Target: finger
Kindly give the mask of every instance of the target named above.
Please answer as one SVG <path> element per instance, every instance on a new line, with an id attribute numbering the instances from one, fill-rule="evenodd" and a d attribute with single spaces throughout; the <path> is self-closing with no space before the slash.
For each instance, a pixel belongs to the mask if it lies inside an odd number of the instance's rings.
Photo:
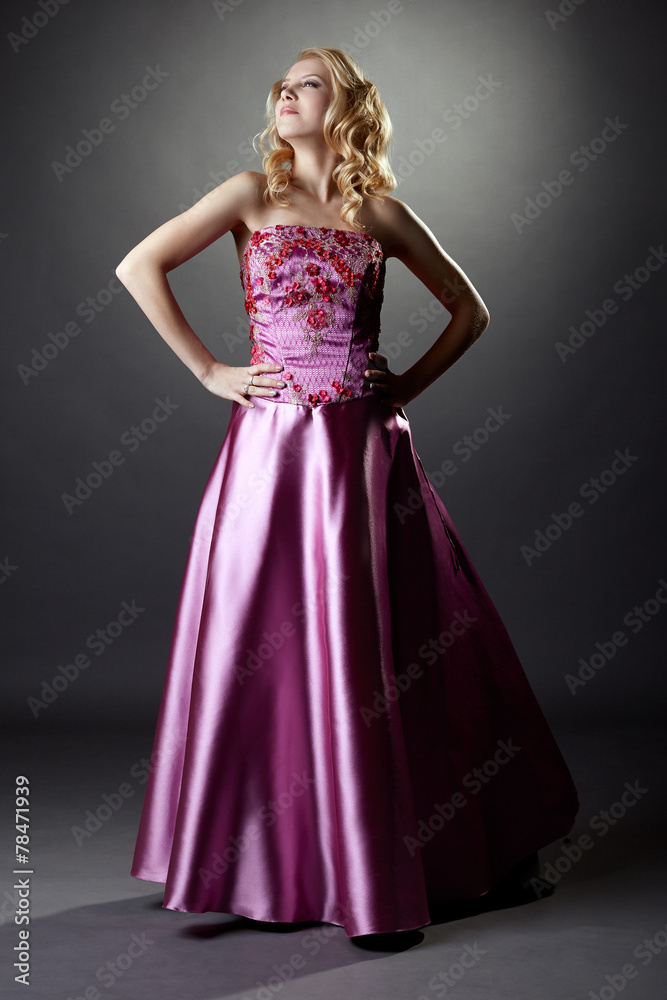
<path id="1" fill-rule="evenodd" d="M 253 374 L 257 375 L 270 372 L 272 373 L 283 370 L 283 366 L 276 363 L 259 363 L 248 369 L 249 376 Z"/>
<path id="2" fill-rule="evenodd" d="M 378 390 L 384 393 L 393 391 L 393 387 L 391 383 L 385 380 L 376 378 L 371 378 L 370 383 L 371 389 Z"/>
<path id="3" fill-rule="evenodd" d="M 283 369 L 282 365 L 264 364 L 252 366 L 246 379 L 245 382 L 252 383 L 255 387 L 260 386 L 275 386 L 277 380 L 281 383 L 280 387 L 284 388 L 285 384 L 280 377 L 280 373 Z M 257 369 L 261 369 L 261 371 L 252 371 L 253 367 Z"/>
<path id="4" fill-rule="evenodd" d="M 262 377 L 256 374 L 252 383 L 252 387 L 257 388 L 286 388 L 286 382 L 281 379 L 276 378 L 277 373 L 272 372 L 270 377 L 268 376 Z"/>
<path id="5" fill-rule="evenodd" d="M 264 398 L 277 396 L 280 389 L 286 387 L 284 382 L 278 383 L 270 379 L 260 379 L 259 376 L 255 376 L 255 381 L 251 383 L 248 381 L 241 386 L 240 393 L 247 395 L 253 395 Z"/>

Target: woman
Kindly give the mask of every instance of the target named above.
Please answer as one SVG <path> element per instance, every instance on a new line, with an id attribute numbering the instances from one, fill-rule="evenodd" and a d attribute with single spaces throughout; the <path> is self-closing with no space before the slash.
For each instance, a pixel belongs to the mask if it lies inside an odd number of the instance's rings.
<path id="1" fill-rule="evenodd" d="M 340 923 L 349 937 L 408 931 L 426 925 L 438 904 L 482 896 L 538 849 L 570 831 L 579 805 L 572 779 L 518 660 L 511 641 L 414 449 L 405 407 L 453 364 L 486 328 L 490 316 L 477 290 L 413 212 L 386 192 L 397 186 L 387 158 L 392 125 L 377 91 L 350 57 L 338 49 L 308 48 L 269 93 L 264 173 L 245 171 L 223 183 L 188 211 L 157 229 L 127 255 L 116 272 L 165 341 L 211 393 L 232 401 L 231 420 L 199 510 L 183 582 L 132 872 L 135 877 L 166 883 L 164 907 L 189 912 L 222 911 L 265 921 Z M 166 274 L 228 232 L 235 237 L 250 328 L 251 364 L 235 368 L 217 360 L 200 341 L 172 296 Z M 434 344 L 403 374 L 392 373 L 377 350 L 386 258 L 398 257 L 447 308 L 452 318 Z"/>

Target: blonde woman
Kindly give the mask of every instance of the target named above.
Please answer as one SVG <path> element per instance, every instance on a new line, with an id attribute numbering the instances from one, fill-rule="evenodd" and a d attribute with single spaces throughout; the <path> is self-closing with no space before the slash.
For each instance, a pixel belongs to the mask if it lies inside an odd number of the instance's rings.
<path id="1" fill-rule="evenodd" d="M 164 908 L 190 912 L 219 911 L 268 922 L 320 921 L 339 925 L 360 943 L 427 926 L 439 905 L 483 896 L 536 859 L 536 851 L 570 831 L 579 805 L 572 778 L 527 680 L 512 643 L 415 451 L 405 406 L 436 381 L 474 343 L 489 323 L 489 311 L 471 282 L 408 205 L 388 194 L 397 184 L 388 161 L 391 121 L 376 88 L 347 54 L 336 48 L 308 48 L 270 89 L 266 128 L 259 139 L 264 172 L 244 171 L 223 183 L 188 211 L 162 225 L 126 255 L 116 273 L 158 332 L 209 393 L 233 401 L 228 429 L 204 492 L 185 570 L 132 871 L 137 878 L 165 883 Z M 230 232 L 235 240 L 250 331 L 248 363 L 237 368 L 215 358 L 190 326 L 171 292 L 166 274 Z M 378 352 L 385 263 L 395 256 L 445 305 L 452 319 L 422 357 L 398 375 Z"/>

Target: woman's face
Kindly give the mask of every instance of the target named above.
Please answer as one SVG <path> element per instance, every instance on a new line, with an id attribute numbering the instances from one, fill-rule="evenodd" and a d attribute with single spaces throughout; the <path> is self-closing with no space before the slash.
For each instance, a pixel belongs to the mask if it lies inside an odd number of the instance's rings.
<path id="1" fill-rule="evenodd" d="M 290 142 L 290 137 L 303 137 L 314 134 L 321 134 L 326 110 L 333 98 L 333 91 L 330 74 L 325 64 L 318 58 L 309 58 L 296 63 L 289 70 L 280 87 L 280 94 L 275 107 L 275 120 L 280 137 Z"/>

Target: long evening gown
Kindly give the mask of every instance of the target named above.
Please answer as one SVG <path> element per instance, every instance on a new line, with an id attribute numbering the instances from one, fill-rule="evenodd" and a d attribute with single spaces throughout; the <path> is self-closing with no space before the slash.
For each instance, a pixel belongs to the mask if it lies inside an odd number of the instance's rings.
<path id="1" fill-rule="evenodd" d="M 418 928 L 430 923 L 429 906 L 484 895 L 515 863 L 571 831 L 579 804 L 572 777 L 498 615 L 415 451 L 406 412 L 382 401 L 364 377 L 368 350 L 377 350 L 385 266 L 381 245 L 366 233 L 319 227 L 274 224 L 251 234 L 240 271 L 250 323 L 251 362 L 280 362 L 287 385 L 275 398 L 251 396 L 253 409 L 233 403 L 227 432 L 201 501 L 184 575 L 131 875 L 165 884 L 164 908 L 190 912 L 219 911 L 271 922 L 323 921 L 341 925 L 349 936 Z"/>

